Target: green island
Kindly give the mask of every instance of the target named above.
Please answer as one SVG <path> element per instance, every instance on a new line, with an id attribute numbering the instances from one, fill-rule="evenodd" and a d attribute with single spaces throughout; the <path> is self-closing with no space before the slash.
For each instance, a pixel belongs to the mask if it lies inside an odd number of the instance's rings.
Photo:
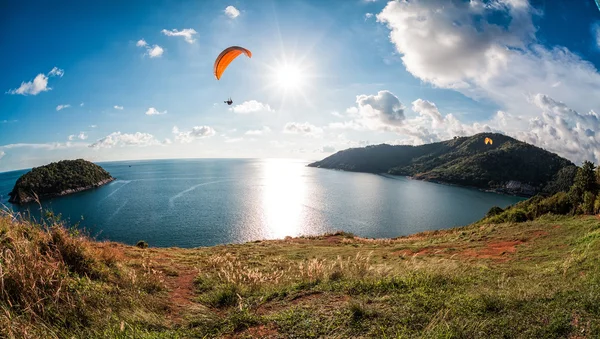
<path id="1" fill-rule="evenodd" d="M 9 194 L 10 197 L 9 202 L 15 204 L 22 204 L 34 201 L 37 199 L 41 200 L 74 193 L 98 187 L 115 180 L 108 172 L 98 165 L 82 159 L 75 160 L 65 160 L 34 168 L 30 171 L 20 177 L 17 181 L 13 189 Z"/>
<path id="2" fill-rule="evenodd" d="M 7 338 L 295 338 L 594 338 L 600 337 L 600 219 L 600 172 L 593 163 L 586 162 L 577 168 L 573 180 L 555 184 L 556 193 L 544 196 L 539 195 L 504 209 L 492 207 L 484 219 L 467 226 L 390 239 L 368 239 L 341 232 L 330 234 L 191 249 L 154 248 L 142 240 L 135 246 L 92 240 L 53 216 L 41 225 L 6 214 L 0 217 L 0 331 Z"/>
<path id="3" fill-rule="evenodd" d="M 450 140 L 417 146 L 381 144 L 359 148 L 352 148 L 338 152 L 322 160 L 309 164 L 310 167 L 315 167 L 350 171 L 410 176 L 415 179 L 472 187 L 504 193 L 532 196 L 538 193 L 552 194 L 556 192 L 556 181 L 561 177 L 574 178 L 576 167 L 572 162 L 546 150 L 499 133 L 481 133 L 468 137 L 456 137 Z M 486 137 L 493 140 L 492 144 L 485 144 Z"/>

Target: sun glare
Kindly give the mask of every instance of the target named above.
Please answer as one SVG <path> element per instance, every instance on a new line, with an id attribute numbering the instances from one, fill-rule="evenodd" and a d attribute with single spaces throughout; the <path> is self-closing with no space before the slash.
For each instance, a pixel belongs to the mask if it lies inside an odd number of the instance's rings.
<path id="1" fill-rule="evenodd" d="M 287 89 L 296 89 L 301 88 L 304 84 L 305 79 L 300 68 L 296 65 L 281 65 L 276 71 L 276 82 L 278 86 Z"/>

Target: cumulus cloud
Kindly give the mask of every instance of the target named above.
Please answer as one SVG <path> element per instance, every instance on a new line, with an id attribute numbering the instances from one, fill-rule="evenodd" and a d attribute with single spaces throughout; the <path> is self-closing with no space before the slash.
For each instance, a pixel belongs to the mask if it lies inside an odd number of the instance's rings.
<path id="1" fill-rule="evenodd" d="M 76 139 L 85 140 L 88 138 L 87 134 L 85 132 L 81 132 L 77 135 L 69 135 L 68 140 L 70 140 L 71 141 Z"/>
<path id="2" fill-rule="evenodd" d="M 159 112 L 156 108 L 152 107 L 151 107 L 144 113 L 147 115 L 157 115 L 166 114 L 167 112 L 166 110 L 162 112 Z"/>
<path id="3" fill-rule="evenodd" d="M 171 133 L 175 134 L 175 140 L 181 143 L 189 143 L 196 139 L 207 138 L 215 135 L 216 131 L 212 127 L 208 126 L 197 126 L 193 127 L 191 131 L 186 131 L 184 132 L 179 130 L 177 126 L 174 126 Z"/>
<path id="4" fill-rule="evenodd" d="M 273 112 L 273 109 L 267 104 L 262 103 L 255 100 L 249 100 L 251 101 L 246 101 L 229 109 L 229 110 L 235 112 L 233 113 L 246 114 L 260 112 Z"/>
<path id="5" fill-rule="evenodd" d="M 160 57 L 164 54 L 164 49 L 158 45 L 154 44 L 151 48 L 150 46 L 143 38 L 136 43 L 136 46 L 145 48 L 147 52 L 143 55 L 147 55 L 151 58 L 155 58 Z"/>
<path id="6" fill-rule="evenodd" d="M 119 110 L 123 110 L 125 108 L 123 106 L 119 106 L 115 105 L 114 108 L 115 109 Z"/>
<path id="7" fill-rule="evenodd" d="M 321 133 L 322 129 L 307 122 L 302 123 L 296 122 L 289 122 L 284 126 L 283 131 L 284 133 L 293 134 L 311 135 L 313 136 Z"/>
<path id="8" fill-rule="evenodd" d="M 56 111 L 59 111 L 63 109 L 71 107 L 71 105 L 70 104 L 66 104 L 64 105 L 59 105 L 56 107 Z"/>
<path id="9" fill-rule="evenodd" d="M 249 130 L 244 134 L 248 135 L 262 135 L 271 132 L 271 129 L 267 126 L 263 126 L 263 128 L 258 130 Z"/>
<path id="10" fill-rule="evenodd" d="M 335 116 L 336 117 L 343 117 L 338 111 L 334 111 L 330 113 L 332 114 L 331 115 Z"/>
<path id="11" fill-rule="evenodd" d="M 41 73 L 36 76 L 33 80 L 26 82 L 22 82 L 19 88 L 8 90 L 6 94 L 32 95 L 36 95 L 42 92 L 52 90 L 52 88 L 48 87 L 48 81 L 49 77 L 56 77 L 54 76 L 62 77 L 64 74 L 64 70 L 55 67 L 46 75 Z"/>
<path id="12" fill-rule="evenodd" d="M 499 0 L 487 2 L 476 0 L 468 2 L 433 0 L 429 1 L 390 1 L 377 17 L 378 21 L 386 25 L 390 31 L 390 38 L 400 55 L 406 70 L 419 79 L 437 87 L 452 89 L 477 100 L 492 101 L 500 106 L 500 111 L 489 120 L 469 125 L 463 124 L 451 114 L 445 115 L 443 122 L 450 132 L 463 133 L 474 131 L 502 129 L 508 135 L 521 137 L 537 145 L 576 161 L 584 158 L 595 159 L 595 153 L 588 150 L 596 146 L 592 136 L 583 136 L 586 130 L 593 130 L 592 125 L 578 127 L 583 134 L 561 145 L 544 140 L 543 136 L 550 137 L 556 131 L 562 130 L 565 136 L 572 135 L 576 132 L 566 133 L 567 129 L 576 130 L 578 124 L 592 124 L 594 119 L 584 114 L 575 114 L 571 112 L 589 112 L 600 107 L 600 97 L 591 93 L 600 93 L 600 74 L 593 64 L 562 46 L 545 46 L 537 38 L 533 17 L 541 13 L 526 0 Z M 429 116 L 435 121 L 434 111 L 417 104 L 414 108 L 422 121 Z M 568 103 L 569 113 L 559 113 L 566 108 L 559 103 Z M 565 125 L 565 116 L 570 117 L 572 123 Z M 506 17 L 508 21 L 497 21 L 497 17 Z M 566 152 L 566 145 L 570 145 L 571 153 Z M 539 132 L 532 136 L 532 128 Z M 576 143 L 580 149 L 573 148 Z"/>
<path id="13" fill-rule="evenodd" d="M 228 17 L 233 19 L 239 16 L 240 15 L 240 11 L 236 8 L 233 6 L 230 5 L 225 8 L 224 12 Z"/>
<path id="14" fill-rule="evenodd" d="M 380 120 L 383 124 L 390 125 L 401 125 L 405 118 L 404 111 L 404 107 L 397 97 L 386 89 L 382 91 L 379 91 L 377 95 L 361 95 L 357 96 L 356 101 L 358 109 L 362 116 L 366 118 Z"/>
<path id="15" fill-rule="evenodd" d="M 192 36 L 198 33 L 193 29 L 189 28 L 188 29 L 184 29 L 180 31 L 176 29 L 172 29 L 171 31 L 164 29 L 161 31 L 164 35 L 169 36 L 178 36 L 183 37 L 185 41 L 191 44 L 195 42 L 195 38 L 194 40 Z"/>
<path id="16" fill-rule="evenodd" d="M 592 110 L 586 114 L 582 114 L 571 108 L 564 103 L 555 100 L 547 95 L 538 93 L 529 99 L 541 110 L 541 115 L 530 119 L 527 130 L 522 130 L 511 133 L 515 137 L 527 142 L 546 148 L 577 163 L 588 160 L 600 163 L 600 136 L 595 132 L 600 130 L 600 115 Z"/>
<path id="17" fill-rule="evenodd" d="M 158 145 L 163 144 L 155 138 L 152 134 L 146 133 L 137 132 L 133 134 L 124 133 L 118 132 L 114 132 L 103 138 L 102 138 L 91 144 L 88 147 L 96 149 L 104 148 L 108 148 L 128 146 L 145 146 Z"/>
<path id="18" fill-rule="evenodd" d="M 152 48 L 148 48 L 147 53 L 150 57 L 151 58 L 161 57 L 164 51 L 160 46 L 156 45 L 155 44 Z"/>

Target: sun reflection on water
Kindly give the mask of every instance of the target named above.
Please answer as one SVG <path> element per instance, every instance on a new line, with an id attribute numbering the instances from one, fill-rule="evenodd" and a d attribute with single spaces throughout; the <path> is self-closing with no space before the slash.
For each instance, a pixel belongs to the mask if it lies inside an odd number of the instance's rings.
<path id="1" fill-rule="evenodd" d="M 303 222 L 302 203 L 305 198 L 306 184 L 302 175 L 304 167 L 297 164 L 286 159 L 269 159 L 264 162 L 263 167 L 263 189 L 262 193 L 263 211 L 263 222 L 264 236 L 268 238 L 283 238 L 286 236 L 298 236 L 303 228 Z"/>

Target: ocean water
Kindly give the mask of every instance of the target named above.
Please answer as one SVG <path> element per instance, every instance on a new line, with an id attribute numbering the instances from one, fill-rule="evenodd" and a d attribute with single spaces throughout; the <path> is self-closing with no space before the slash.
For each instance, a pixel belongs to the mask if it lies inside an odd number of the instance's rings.
<path id="1" fill-rule="evenodd" d="M 132 244 L 145 239 L 151 246 L 170 247 L 194 247 L 305 235 L 311 235 L 340 230 L 371 238 L 394 237 L 429 230 L 440 229 L 469 224 L 483 217 L 489 208 L 495 205 L 504 207 L 524 199 L 466 188 L 436 184 L 395 176 L 355 173 L 306 167 L 308 162 L 301 160 L 277 159 L 184 159 L 178 160 L 129 161 L 98 163 L 118 180 L 99 188 L 46 201 L 43 206 L 86 229 L 93 237 Z M 7 195 L 20 175 L 28 171 L 0 173 L 0 201 L 17 212 L 30 213 L 35 217 L 40 207 L 33 203 L 22 207 L 9 204 Z"/>

